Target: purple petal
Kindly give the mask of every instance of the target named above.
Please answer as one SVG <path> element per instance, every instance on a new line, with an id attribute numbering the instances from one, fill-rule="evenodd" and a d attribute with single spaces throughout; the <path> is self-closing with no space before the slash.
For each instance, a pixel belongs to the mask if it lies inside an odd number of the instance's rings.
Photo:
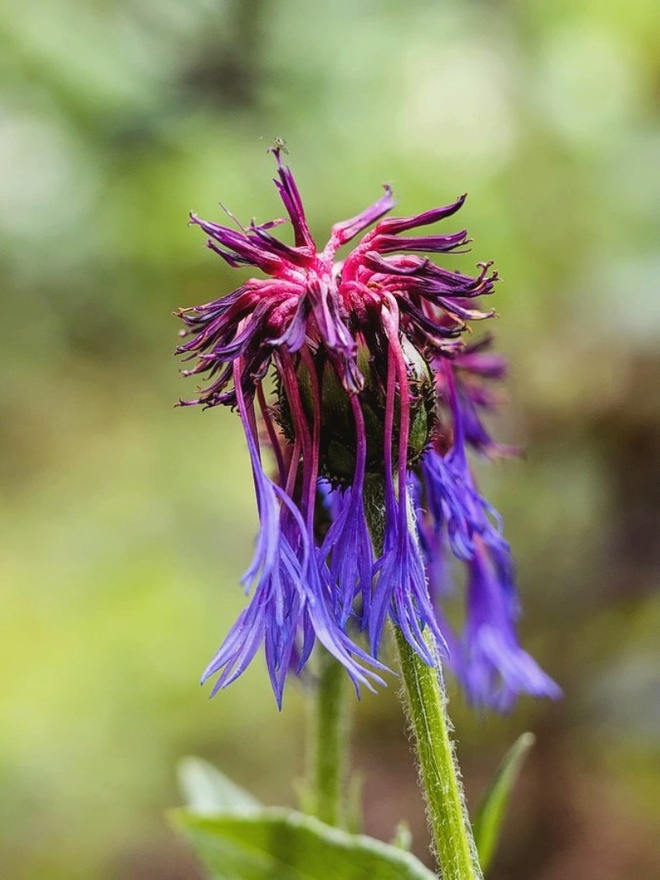
<path id="1" fill-rule="evenodd" d="M 316 247 L 308 226 L 301 197 L 290 168 L 282 163 L 279 150 L 274 150 L 278 165 L 278 172 L 279 180 L 274 180 L 292 224 L 294 231 L 294 238 L 296 247 L 305 247 L 312 256 L 316 252 Z"/>
<path id="2" fill-rule="evenodd" d="M 329 558 L 328 567 L 329 573 L 335 592 L 336 615 L 341 625 L 345 626 L 353 610 L 355 600 L 361 598 L 365 620 L 368 616 L 371 598 L 372 576 L 374 561 L 372 544 L 366 521 L 362 492 L 349 487 L 343 494 L 338 492 L 334 505 L 337 512 L 322 545 L 322 556 Z"/>
<path id="3" fill-rule="evenodd" d="M 451 252 L 467 243 L 467 229 L 454 234 L 430 236 L 412 238 L 406 237 L 402 238 L 392 234 L 381 234 L 374 238 L 373 245 L 374 249 L 381 253 L 387 254 L 399 251 L 417 251 L 427 253 L 434 253 Z"/>
<path id="4" fill-rule="evenodd" d="M 390 185 L 384 185 L 385 195 L 360 213 L 349 219 L 336 224 L 332 228 L 332 236 L 329 244 L 333 253 L 339 247 L 349 241 L 393 208 L 396 202 L 392 195 L 392 191 Z"/>
<path id="5" fill-rule="evenodd" d="M 431 652 L 423 632 L 427 627 L 433 635 L 439 650 L 446 653 L 446 644 L 437 623 L 435 612 L 431 602 L 426 575 L 420 549 L 414 532 L 408 527 L 401 528 L 401 518 L 397 505 L 386 517 L 386 529 L 383 555 L 376 565 L 377 581 L 370 610 L 368 628 L 372 654 L 377 656 L 388 614 L 399 625 L 408 642 L 425 663 L 433 667 L 438 659 Z"/>
<path id="6" fill-rule="evenodd" d="M 436 208 L 429 211 L 405 218 L 388 218 L 380 222 L 377 226 L 375 232 L 378 234 L 384 233 L 395 234 L 422 226 L 429 225 L 451 216 L 461 208 L 466 198 L 465 194 L 458 198 L 456 202 L 446 206 Z"/>
<path id="7" fill-rule="evenodd" d="M 510 709 L 520 694 L 557 699 L 561 696 L 561 689 L 519 645 L 515 631 L 515 618 L 508 598 L 498 581 L 497 568 L 482 545 L 471 563 L 468 585 L 468 608 L 467 621 L 461 641 L 461 650 L 452 654 L 452 660 L 472 702 L 505 711 Z"/>

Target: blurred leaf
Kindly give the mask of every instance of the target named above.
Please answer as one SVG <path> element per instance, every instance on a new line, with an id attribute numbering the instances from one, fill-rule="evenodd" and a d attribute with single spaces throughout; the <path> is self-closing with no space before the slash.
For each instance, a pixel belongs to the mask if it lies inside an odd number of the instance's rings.
<path id="1" fill-rule="evenodd" d="M 219 813 L 236 812 L 242 813 L 259 811 L 262 805 L 248 792 L 234 783 L 212 765 L 202 759 L 194 757 L 186 757 L 179 763 L 178 772 L 179 782 L 187 805 L 198 814 L 215 815 Z"/>
<path id="2" fill-rule="evenodd" d="M 473 825 L 473 831 L 482 869 L 486 871 L 493 857 L 498 841 L 501 828 L 512 790 L 526 755 L 535 742 L 535 736 L 529 731 L 520 736 L 506 754 L 480 804 Z"/>
<path id="3" fill-rule="evenodd" d="M 245 815 L 227 814 L 209 818 L 183 810 L 173 812 L 173 822 L 181 829 L 210 871 L 214 880 L 326 880 L 333 878 L 344 880 L 434 880 L 436 876 L 412 855 L 382 842 L 362 835 L 353 835 L 329 826 L 310 816 L 281 808 L 265 808 L 257 814 Z"/>

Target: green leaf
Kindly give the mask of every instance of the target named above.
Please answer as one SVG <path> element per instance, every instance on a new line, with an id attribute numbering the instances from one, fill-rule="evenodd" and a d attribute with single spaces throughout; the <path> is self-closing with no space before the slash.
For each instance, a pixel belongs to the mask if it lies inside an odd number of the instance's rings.
<path id="1" fill-rule="evenodd" d="M 178 767 L 179 782 L 187 805 L 198 814 L 209 815 L 230 812 L 238 812 L 242 813 L 259 811 L 262 806 L 251 794 L 234 783 L 212 765 L 199 758 L 188 757 L 181 760 Z"/>
<path id="2" fill-rule="evenodd" d="M 492 860 L 498 841 L 501 828 L 511 793 L 525 757 L 535 741 L 535 736 L 528 732 L 521 735 L 506 754 L 480 804 L 473 825 L 473 832 L 482 868 L 485 872 Z"/>
<path id="3" fill-rule="evenodd" d="M 333 880 L 437 880 L 436 876 L 412 855 L 389 845 L 362 835 L 355 835 L 327 825 L 312 817 L 282 808 L 264 808 L 257 813 L 245 814 L 229 813 L 213 817 L 203 816 L 184 810 L 175 811 L 172 816 L 174 823 L 186 836 L 211 873 L 213 880 Z"/>

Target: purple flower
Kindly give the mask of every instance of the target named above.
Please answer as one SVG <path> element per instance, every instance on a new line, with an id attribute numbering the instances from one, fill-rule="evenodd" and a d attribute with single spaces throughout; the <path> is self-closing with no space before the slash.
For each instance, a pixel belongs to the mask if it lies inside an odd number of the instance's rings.
<path id="1" fill-rule="evenodd" d="M 280 705 L 286 676 L 304 669 L 317 640 L 344 665 L 357 688 L 381 682 L 378 655 L 388 618 L 395 622 L 424 662 L 434 663 L 427 632 L 447 654 L 447 641 L 461 646 L 450 662 L 474 699 L 504 705 L 500 687 L 491 700 L 480 682 L 504 682 L 508 693 L 544 691 L 531 676 L 509 674 L 515 641 L 508 596 L 514 587 L 498 574 L 508 566 L 509 553 L 489 507 L 474 487 L 465 455 L 466 445 L 491 457 L 511 451 L 491 441 L 478 412 L 495 404 L 482 380 L 502 377 L 505 364 L 483 344 L 466 348 L 460 338 L 468 323 L 494 315 L 474 302 L 492 293 L 497 276 L 485 262 L 475 277 L 444 269 L 419 254 L 464 253 L 468 240 L 466 230 L 448 234 L 404 235 L 455 215 L 465 199 L 408 218 L 384 217 L 394 206 L 391 190 L 361 213 L 334 226 L 325 248 L 319 252 L 311 235 L 295 180 L 276 147 L 277 187 L 293 230 L 293 244 L 286 244 L 271 233 L 285 219 L 234 228 L 190 217 L 208 235 L 207 246 L 233 267 L 251 266 L 267 277 L 250 279 L 225 297 L 178 313 L 186 326 L 178 353 L 195 364 L 183 374 L 202 376 L 206 383 L 196 399 L 181 403 L 235 406 L 242 421 L 251 459 L 260 524 L 255 556 L 242 581 L 252 596 L 203 676 L 217 676 L 213 693 L 240 675 L 263 644 L 273 690 Z M 446 542 L 457 557 L 480 575 L 468 589 L 468 620 L 462 641 L 449 632 L 436 601 Z M 485 626 L 495 626 L 502 647 L 483 649 Z M 337 249 L 364 233 L 343 261 L 336 261 Z M 262 459 L 266 446 L 272 451 L 273 467 Z M 380 510 L 365 510 L 365 496 Z"/>

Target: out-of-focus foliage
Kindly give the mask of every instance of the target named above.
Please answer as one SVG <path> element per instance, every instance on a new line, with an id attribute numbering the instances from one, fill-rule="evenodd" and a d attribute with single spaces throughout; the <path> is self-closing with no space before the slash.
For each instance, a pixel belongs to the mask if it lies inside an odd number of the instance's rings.
<path id="1" fill-rule="evenodd" d="M 492 780 L 476 812 L 473 812 L 472 821 L 475 843 L 479 857 L 479 863 L 483 871 L 487 874 L 494 855 L 497 849 L 508 806 L 517 780 L 524 761 L 535 740 L 534 734 L 525 731 L 516 741 L 507 753 Z"/>
<path id="2" fill-rule="evenodd" d="M 309 4 L 298 0 L 118 0 L 27 0 L 0 4 L 0 221 L 4 380 L 1 387 L 2 571 L 0 776 L 2 873 L 13 880 L 194 878 L 197 870 L 163 823 L 163 810 L 177 801 L 173 767 L 182 753 L 203 753 L 269 803 L 294 800 L 289 777 L 300 770 L 302 696 L 293 690 L 279 716 L 259 666 L 209 704 L 195 681 L 243 601 L 237 581 L 250 556 L 255 523 L 249 475 L 239 424 L 230 412 L 174 410 L 171 402 L 195 389 L 179 380 L 171 353 L 177 337 L 173 308 L 207 301 L 237 282 L 185 224 L 188 209 L 216 217 L 220 199 L 245 221 L 279 212 L 265 148 L 274 136 L 285 136 L 313 225 L 322 239 L 330 223 L 365 206 L 389 180 L 408 214 L 471 192 L 463 216 L 476 242 L 474 260 L 494 256 L 506 282 L 497 292 L 499 344 L 512 357 L 514 406 L 501 418 L 500 434 L 528 446 L 528 460 L 483 472 L 517 553 L 524 606 L 523 639 L 567 692 L 561 705 L 523 703 L 510 719 L 475 718 L 456 695 L 453 705 L 468 793 L 473 804 L 508 744 L 526 727 L 538 735 L 492 875 L 509 880 L 651 877 L 657 863 L 660 705 L 658 693 L 660 426 L 660 238 L 659 7 L 655 0 L 575 0 L 550 3 L 425 0 Z M 367 831 L 387 839 L 403 815 L 412 818 L 416 851 L 425 853 L 424 825 L 393 687 L 357 708 L 358 757 L 366 775 Z"/>
<path id="3" fill-rule="evenodd" d="M 374 877 L 380 880 L 434 880 L 436 875 L 409 853 L 394 845 L 327 825 L 311 815 L 278 807 L 265 807 L 209 763 L 188 757 L 180 764 L 179 773 L 187 808 L 170 811 L 171 824 L 184 835 L 216 880 L 235 880 L 239 878 L 254 880 L 271 880 L 275 877 L 285 877 L 289 880 L 325 880 L 329 877 L 340 877 L 352 880 Z"/>

